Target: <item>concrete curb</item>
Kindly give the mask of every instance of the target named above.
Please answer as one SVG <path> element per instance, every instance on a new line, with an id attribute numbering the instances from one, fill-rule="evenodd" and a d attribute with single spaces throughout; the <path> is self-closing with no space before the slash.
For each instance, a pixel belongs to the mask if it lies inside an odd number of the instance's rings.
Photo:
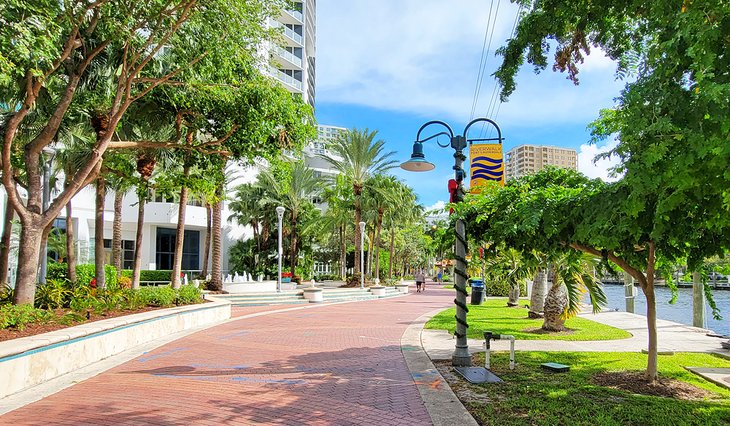
<path id="1" fill-rule="evenodd" d="M 444 309 L 440 308 L 423 315 L 416 319 L 406 330 L 401 338 L 401 349 L 412 377 L 418 389 L 425 406 L 432 421 L 435 426 L 469 425 L 473 426 L 478 424 L 466 409 L 433 364 L 422 345 L 421 333 L 426 322 Z"/>

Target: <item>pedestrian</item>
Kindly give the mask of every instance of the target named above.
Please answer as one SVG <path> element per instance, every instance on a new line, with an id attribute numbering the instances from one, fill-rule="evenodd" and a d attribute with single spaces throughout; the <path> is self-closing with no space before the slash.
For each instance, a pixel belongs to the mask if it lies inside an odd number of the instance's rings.
<path id="1" fill-rule="evenodd" d="M 423 273 L 420 269 L 415 275 L 416 286 L 417 288 L 417 292 L 421 292 L 422 287 L 425 281 L 425 278 Z"/>
<path id="2" fill-rule="evenodd" d="M 442 283 L 443 274 L 441 270 L 439 270 L 437 275 L 437 279 L 438 283 Z"/>

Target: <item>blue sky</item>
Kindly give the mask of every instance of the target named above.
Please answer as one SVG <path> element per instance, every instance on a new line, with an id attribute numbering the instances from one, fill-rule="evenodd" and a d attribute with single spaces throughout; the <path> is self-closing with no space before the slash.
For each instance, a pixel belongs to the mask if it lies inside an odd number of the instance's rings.
<path id="1" fill-rule="evenodd" d="M 428 120 L 446 121 L 457 134 L 461 134 L 471 115 L 488 18 L 497 16 L 474 116 L 494 119 L 502 130 L 505 152 L 520 144 L 555 145 L 579 150 L 579 170 L 592 177 L 608 177 L 607 169 L 616 162 L 608 159 L 593 164 L 595 155 L 610 148 L 614 142 L 610 141 L 597 145 L 588 145 L 590 136 L 585 126 L 597 117 L 600 108 L 611 107 L 624 83 L 614 79 L 615 65 L 596 48 L 588 58 L 579 73 L 580 85 L 575 87 L 563 74 L 554 73 L 549 69 L 536 75 L 528 65 L 518 74 L 517 89 L 508 102 L 497 107 L 491 100 L 495 84 L 491 76 L 500 61 L 493 52 L 504 43 L 513 27 L 517 9 L 513 4 L 498 0 L 456 0 L 448 2 L 437 0 L 318 0 L 317 5 L 317 75 L 316 116 L 319 123 L 350 128 L 378 130 L 378 137 L 386 142 L 386 150 L 395 151 L 398 161 L 408 160 L 418 128 Z M 426 158 L 435 163 L 436 170 L 425 173 L 411 173 L 398 169 L 392 172 L 415 189 L 421 203 L 428 208 L 448 199 L 447 182 L 453 175 L 453 149 L 440 148 L 432 141 L 424 144 Z M 476 126 L 469 133 L 472 137 L 480 130 Z"/>

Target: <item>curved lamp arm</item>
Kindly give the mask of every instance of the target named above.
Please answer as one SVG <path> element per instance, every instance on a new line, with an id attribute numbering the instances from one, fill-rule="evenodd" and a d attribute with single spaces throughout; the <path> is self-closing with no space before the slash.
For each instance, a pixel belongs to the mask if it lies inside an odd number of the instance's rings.
<path id="1" fill-rule="evenodd" d="M 470 142 L 475 141 L 498 140 L 501 145 L 503 139 L 502 137 L 501 130 L 497 123 L 490 119 L 486 118 L 476 118 L 467 124 L 464 130 L 463 135 L 465 139 Z M 467 134 L 470 127 L 474 124 L 479 122 L 486 122 L 492 124 L 496 128 L 497 132 L 497 138 L 477 139 L 468 139 Z"/>
<path id="2" fill-rule="evenodd" d="M 451 128 L 448 124 L 442 121 L 438 120 L 433 120 L 428 122 L 421 126 L 417 133 L 416 142 L 421 143 L 442 135 L 448 135 L 451 141 L 454 136 L 453 130 Z M 449 132 L 440 132 L 429 137 L 425 139 L 420 139 L 421 132 L 427 127 L 434 124 L 439 124 L 446 128 Z M 443 145 L 437 141 L 440 147 L 446 147 L 450 145 Z"/>

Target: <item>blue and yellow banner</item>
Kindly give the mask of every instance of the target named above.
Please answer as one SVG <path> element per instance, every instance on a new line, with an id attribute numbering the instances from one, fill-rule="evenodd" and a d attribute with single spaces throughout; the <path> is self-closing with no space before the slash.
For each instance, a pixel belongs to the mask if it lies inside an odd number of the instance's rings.
<path id="1" fill-rule="evenodd" d="M 483 185 L 488 181 L 495 181 L 504 187 L 504 168 L 502 144 L 474 144 L 470 146 L 470 170 L 471 176 L 470 193 L 479 193 Z"/>

